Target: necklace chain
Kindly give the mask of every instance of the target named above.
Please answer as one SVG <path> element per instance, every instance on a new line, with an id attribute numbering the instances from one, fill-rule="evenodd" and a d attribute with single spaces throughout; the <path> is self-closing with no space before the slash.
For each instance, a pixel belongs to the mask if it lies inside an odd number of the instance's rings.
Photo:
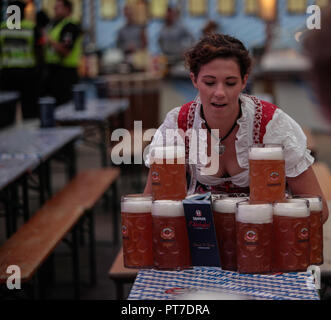
<path id="1" fill-rule="evenodd" d="M 233 125 L 226 135 L 225 136 L 220 138 L 216 138 L 213 134 L 210 127 L 209 126 L 205 118 L 203 110 L 203 108 L 201 105 L 201 115 L 203 120 L 205 121 L 205 125 L 210 134 L 214 137 L 214 139 L 218 140 L 218 143 L 220 143 L 226 139 L 232 132 L 236 126 L 237 125 L 237 121 L 241 116 L 242 114 L 241 107 L 239 107 L 239 113 Z"/>

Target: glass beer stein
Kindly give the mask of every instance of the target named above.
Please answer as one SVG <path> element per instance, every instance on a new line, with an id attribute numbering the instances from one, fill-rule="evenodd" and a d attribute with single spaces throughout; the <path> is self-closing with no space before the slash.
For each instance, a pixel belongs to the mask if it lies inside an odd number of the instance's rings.
<path id="1" fill-rule="evenodd" d="M 179 146 L 170 146 L 166 147 L 154 147 L 151 153 L 151 166 L 152 188 L 153 200 L 181 200 L 185 199 L 187 192 L 187 188 L 185 164 L 185 147 Z"/>
<path id="2" fill-rule="evenodd" d="M 152 201 L 152 196 L 136 195 L 126 195 L 121 198 L 121 211 L 122 231 L 124 266 L 128 268 L 142 268 L 153 267 L 154 263 L 152 244 L 152 217 L 151 213 Z"/>
<path id="3" fill-rule="evenodd" d="M 153 240 L 154 262 L 155 267 L 159 269 L 163 269 L 178 270 L 190 267 L 191 261 L 189 243 L 183 205 L 181 201 L 160 200 L 158 201 L 154 201 L 152 205 L 153 231 Z"/>
<path id="4" fill-rule="evenodd" d="M 309 202 L 303 199 L 291 199 L 284 201 L 275 203 L 273 209 L 274 213 L 273 222 L 273 233 L 274 237 L 273 256 L 273 271 L 289 272 L 294 271 L 306 271 L 309 265 L 310 259 L 310 250 L 309 237 L 310 233 L 309 224 L 310 217 Z"/>
<path id="5" fill-rule="evenodd" d="M 237 260 L 236 237 L 236 219 L 235 215 L 236 209 L 236 203 L 249 199 L 248 198 L 238 197 L 224 197 L 213 201 L 213 213 L 215 228 L 220 256 L 221 262 L 221 266 L 223 270 L 237 271 Z"/>
<path id="6" fill-rule="evenodd" d="M 270 144 L 256 144 L 249 148 L 249 164 L 250 186 L 250 201 L 264 201 L 271 202 L 283 200 L 285 199 L 285 186 L 286 182 L 285 169 L 285 163 L 283 149 L 282 145 Z"/>
<path id="7" fill-rule="evenodd" d="M 310 265 L 320 265 L 324 263 L 323 254 L 323 233 L 322 210 L 323 208 L 322 199 L 320 196 L 316 195 L 300 194 L 302 195 L 294 195 L 293 198 L 302 198 L 309 201 L 310 213 Z"/>
<path id="8" fill-rule="evenodd" d="M 244 201 L 236 204 L 236 215 L 237 249 L 237 262 L 238 272 L 243 273 L 267 273 L 271 271 L 272 243 L 272 221 L 273 215 L 272 204 L 266 202 L 252 203 L 248 201 Z"/>

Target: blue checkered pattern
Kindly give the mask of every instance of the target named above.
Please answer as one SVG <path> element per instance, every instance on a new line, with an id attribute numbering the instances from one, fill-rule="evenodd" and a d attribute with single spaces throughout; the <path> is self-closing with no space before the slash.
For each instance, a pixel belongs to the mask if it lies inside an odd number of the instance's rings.
<path id="1" fill-rule="evenodd" d="M 188 291 L 200 290 L 204 292 L 211 292 L 244 296 L 249 299 L 291 300 L 318 300 L 319 296 L 313 285 L 313 280 L 310 273 L 290 273 L 265 275 L 257 274 L 240 274 L 236 272 L 224 271 L 219 268 L 209 267 L 194 267 L 193 269 L 178 271 L 140 270 L 129 296 L 128 300 L 169 300 L 181 297 L 170 292 L 172 288 L 181 288 Z"/>

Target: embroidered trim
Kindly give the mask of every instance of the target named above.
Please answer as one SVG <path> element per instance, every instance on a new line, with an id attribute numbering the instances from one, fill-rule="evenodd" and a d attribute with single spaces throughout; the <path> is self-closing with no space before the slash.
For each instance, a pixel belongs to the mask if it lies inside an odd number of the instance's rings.
<path id="1" fill-rule="evenodd" d="M 260 140 L 260 132 L 262 116 L 262 105 L 261 100 L 254 96 L 250 96 L 250 95 L 245 94 L 243 95 L 251 99 L 254 103 L 256 107 L 255 110 L 255 114 L 253 128 L 253 140 L 254 144 L 262 143 Z"/>

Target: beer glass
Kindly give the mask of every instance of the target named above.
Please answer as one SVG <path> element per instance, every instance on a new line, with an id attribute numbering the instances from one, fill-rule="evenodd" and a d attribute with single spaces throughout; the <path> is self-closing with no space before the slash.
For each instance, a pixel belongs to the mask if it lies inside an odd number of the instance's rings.
<path id="1" fill-rule="evenodd" d="M 237 255 L 237 268 L 239 273 L 267 273 L 271 271 L 272 243 L 272 219 L 273 217 L 272 204 L 266 202 L 252 203 L 248 201 L 244 201 L 236 204 Z"/>
<path id="2" fill-rule="evenodd" d="M 183 205 L 181 201 L 160 200 L 158 201 L 154 201 L 152 205 L 153 231 L 153 241 L 154 263 L 155 267 L 159 269 L 163 269 L 178 270 L 190 267 L 191 261 L 189 243 Z"/>
<path id="3" fill-rule="evenodd" d="M 273 249 L 273 270 L 276 271 L 288 272 L 295 271 L 306 271 L 309 265 L 310 259 L 309 228 L 309 219 L 310 213 L 308 201 L 303 199 L 294 199 L 294 201 L 288 200 L 274 203 L 273 212 L 274 210 L 273 225 L 274 244 Z"/>
<path id="4" fill-rule="evenodd" d="M 221 266 L 223 270 L 237 271 L 237 260 L 236 237 L 236 220 L 235 216 L 236 208 L 236 203 L 242 201 L 247 200 L 247 198 L 239 197 L 224 197 L 213 202 L 213 212 L 214 222 L 218 244 L 221 262 Z"/>
<path id="5" fill-rule="evenodd" d="M 300 195 L 294 195 L 293 198 L 301 198 L 305 199 L 309 201 L 310 213 L 310 265 L 319 265 L 323 264 L 324 259 L 323 258 L 323 229 L 322 214 L 322 210 L 323 206 L 321 197 L 317 195 L 311 195 L 304 194 Z"/>
<path id="6" fill-rule="evenodd" d="M 153 267 L 154 263 L 152 244 L 152 217 L 151 213 L 152 201 L 152 196 L 136 195 L 126 195 L 121 198 L 121 209 L 122 231 L 123 246 L 124 266 L 130 268 L 134 268 Z"/>
<path id="7" fill-rule="evenodd" d="M 181 200 L 185 199 L 187 192 L 186 178 L 185 161 L 185 147 L 168 146 L 166 147 L 155 147 L 151 153 L 151 166 L 152 188 L 152 192 L 154 200 Z"/>
<path id="8" fill-rule="evenodd" d="M 285 199 L 285 163 L 283 149 L 282 145 L 268 144 L 256 144 L 249 148 L 249 163 L 250 185 L 250 201 L 266 201 L 271 202 L 283 200 Z"/>

